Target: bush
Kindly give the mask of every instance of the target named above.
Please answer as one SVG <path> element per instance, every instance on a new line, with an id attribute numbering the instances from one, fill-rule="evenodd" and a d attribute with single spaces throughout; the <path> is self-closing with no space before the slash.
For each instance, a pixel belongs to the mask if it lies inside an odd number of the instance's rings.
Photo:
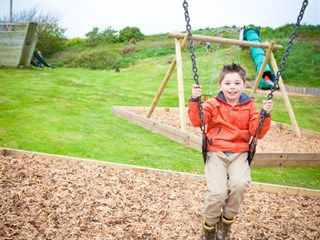
<path id="1" fill-rule="evenodd" d="M 73 38 L 69 40 L 68 40 L 66 44 L 68 45 L 66 46 L 72 46 L 77 45 L 84 42 L 85 40 L 79 37 L 75 37 L 77 38 Z"/>
<path id="2" fill-rule="evenodd" d="M 94 46 L 100 43 L 115 43 L 119 41 L 118 36 L 115 34 L 118 32 L 110 27 L 109 27 L 101 32 L 100 31 L 98 27 L 94 27 L 91 31 L 85 34 L 86 37 L 89 44 L 89 45 Z"/>
<path id="3" fill-rule="evenodd" d="M 134 39 L 138 41 L 144 39 L 144 36 L 141 32 L 139 28 L 135 27 L 126 27 L 121 30 L 120 29 L 119 36 L 119 40 L 122 42 L 128 42 L 132 39 Z"/>

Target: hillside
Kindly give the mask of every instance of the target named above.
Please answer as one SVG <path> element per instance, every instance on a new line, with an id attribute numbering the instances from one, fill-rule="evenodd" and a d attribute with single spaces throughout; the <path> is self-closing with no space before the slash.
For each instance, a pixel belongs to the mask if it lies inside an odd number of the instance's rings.
<path id="1" fill-rule="evenodd" d="M 161 58 L 166 65 L 175 55 L 175 48 L 173 39 L 168 38 L 166 34 L 158 34 L 156 35 L 145 36 L 144 40 L 125 43 L 106 43 L 102 42 L 93 44 L 85 39 L 70 39 L 66 45 L 65 50 L 58 52 L 50 57 L 50 62 L 58 67 L 100 69 L 104 69 L 127 68 L 145 58 Z M 288 59 L 282 76 L 287 85 L 307 87 L 320 87 L 320 25 L 302 25 L 295 40 Z M 249 49 L 241 49 L 234 46 L 212 44 L 213 51 L 208 57 L 205 53 L 204 43 L 195 42 L 195 50 L 199 72 L 208 79 L 217 74 L 223 64 L 234 62 L 240 63 L 248 69 L 249 74 L 248 79 L 254 79 L 256 74 L 254 64 Z M 286 48 L 294 27 L 291 23 L 275 29 L 268 27 L 263 27 L 260 29 L 261 41 L 266 42 L 272 40 Z M 199 29 L 192 32 L 197 34 L 235 39 L 239 39 L 239 36 L 241 28 L 235 26 L 231 27 L 226 26 L 219 28 L 213 28 Z M 274 51 L 275 56 L 279 65 L 283 56 L 284 50 Z M 184 61 L 186 65 L 190 63 L 188 48 L 184 50 Z"/>

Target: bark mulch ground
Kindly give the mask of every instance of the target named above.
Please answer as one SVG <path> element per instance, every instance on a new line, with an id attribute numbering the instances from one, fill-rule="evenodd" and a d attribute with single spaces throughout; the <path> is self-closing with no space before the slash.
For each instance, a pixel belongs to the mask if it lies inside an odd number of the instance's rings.
<path id="1" fill-rule="evenodd" d="M 65 159 L 52 160 L 47 158 L 29 154 L 24 156 L 0 156 L 0 239 L 103 239 L 107 240 L 132 239 L 171 239 L 178 240 L 199 239 L 202 219 L 201 213 L 206 187 L 202 177 L 167 172 L 153 171 L 141 171 L 125 169 L 114 169 L 105 164 L 88 161 L 80 161 Z M 272 194 L 250 190 L 247 195 L 240 216 L 233 226 L 233 231 L 235 239 L 320 239 L 320 198 L 308 196 L 290 196 L 282 194 Z"/>

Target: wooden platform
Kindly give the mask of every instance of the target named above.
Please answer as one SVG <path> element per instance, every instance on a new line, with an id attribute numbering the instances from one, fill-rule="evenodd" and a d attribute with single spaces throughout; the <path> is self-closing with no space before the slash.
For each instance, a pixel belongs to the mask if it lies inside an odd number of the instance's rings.
<path id="1" fill-rule="evenodd" d="M 185 145 L 194 149 L 201 152 L 201 147 L 202 141 L 200 137 L 193 134 L 175 128 L 142 116 L 135 114 L 129 110 L 142 108 L 144 107 L 133 107 L 113 106 L 113 113 L 118 116 L 130 122 L 134 123 L 147 129 L 153 132 L 158 133 L 162 135 L 167 137 L 172 140 Z M 320 167 L 320 153 L 256 153 L 253 163 L 252 162 L 252 167 Z M 273 123 L 277 127 L 285 128 L 286 125 L 278 123 Z M 302 132 L 303 134 L 308 135 L 317 134 L 310 131 Z"/>
<path id="2" fill-rule="evenodd" d="M 38 24 L 34 22 L 30 22 L 26 23 L 0 23 L 0 66 L 13 67 L 25 67 L 29 66 L 38 39 L 37 28 Z"/>

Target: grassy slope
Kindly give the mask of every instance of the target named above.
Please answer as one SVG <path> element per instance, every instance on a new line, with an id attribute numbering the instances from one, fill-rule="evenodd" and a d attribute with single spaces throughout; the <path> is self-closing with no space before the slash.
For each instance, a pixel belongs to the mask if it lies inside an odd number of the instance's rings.
<path id="1" fill-rule="evenodd" d="M 136 62 L 142 59 L 160 56 L 171 56 L 175 53 L 174 40 L 169 38 L 164 34 L 158 34 L 156 35 L 146 36 L 145 40 L 138 42 L 135 45 L 127 43 L 119 43 L 111 44 L 102 42 L 96 45 L 91 45 L 85 41 L 72 45 L 68 45 L 67 50 L 55 54 L 49 61 L 61 67 L 85 67 L 93 69 L 105 69 L 109 68 L 113 69 L 117 66 L 121 68 L 127 67 Z M 320 87 L 320 75 L 318 74 L 320 70 L 320 50 L 319 46 L 320 32 L 320 25 L 302 25 L 295 40 L 282 75 L 285 84 L 303 87 Z M 222 65 L 232 61 L 239 62 L 248 68 L 252 80 L 255 76 L 255 68 L 250 54 L 248 49 L 237 51 L 235 47 L 231 47 L 227 45 L 220 45 L 218 54 L 215 53 L 216 45 L 213 45 L 214 53 L 212 58 L 207 58 L 207 62 L 198 64 L 199 69 L 209 73 L 206 78 L 211 76 L 215 69 L 216 75 Z M 275 29 L 267 27 L 261 29 L 261 42 L 275 40 L 276 44 L 282 44 L 286 49 L 293 27 L 292 23 Z M 195 30 L 193 34 L 198 34 L 236 39 L 239 39 L 240 28 L 232 27 L 223 27 L 221 28 L 210 28 Z M 195 42 L 196 56 L 204 54 L 204 43 Z M 279 65 L 285 50 L 274 51 L 275 56 Z M 221 64 L 213 64 L 214 55 Z"/>

